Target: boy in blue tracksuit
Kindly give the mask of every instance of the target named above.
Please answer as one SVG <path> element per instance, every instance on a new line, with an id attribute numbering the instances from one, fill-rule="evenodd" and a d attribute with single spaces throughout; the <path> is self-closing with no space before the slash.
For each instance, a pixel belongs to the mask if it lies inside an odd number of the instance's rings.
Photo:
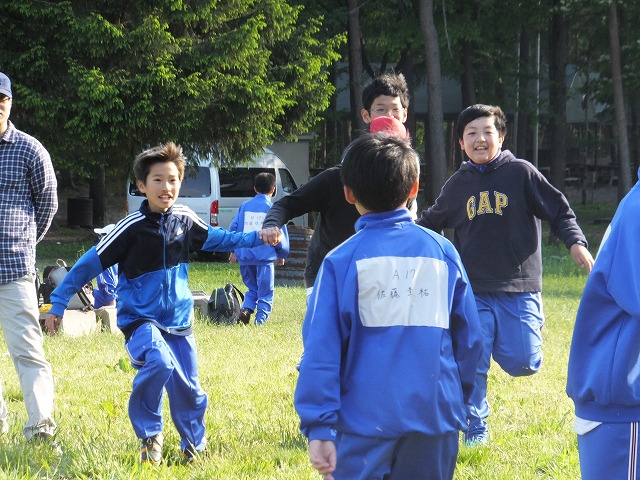
<path id="1" fill-rule="evenodd" d="M 263 325 L 272 311 L 274 295 L 274 262 L 282 265 L 289 252 L 289 242 L 287 228 L 282 226 L 283 240 L 275 246 L 265 245 L 255 248 L 246 248 L 236 249 L 231 258 L 231 262 L 237 260 L 240 266 L 240 272 L 244 283 L 247 288 L 241 310 L 240 319 L 244 324 L 249 324 L 252 313 L 256 310 L 255 325 Z M 243 203 L 234 217 L 230 225 L 229 231 L 253 232 L 261 229 L 262 223 L 272 205 L 271 200 L 276 188 L 276 179 L 274 175 L 266 171 L 257 175 L 254 182 L 255 197 Z"/>
<path id="2" fill-rule="evenodd" d="M 568 365 L 567 393 L 574 403 L 576 416 L 575 429 L 577 434 L 581 473 L 584 480 L 599 480 L 605 478 L 639 480 L 638 458 L 640 409 L 640 257 L 638 247 L 640 243 L 640 223 L 637 218 L 640 207 L 640 183 L 636 184 L 621 202 L 611 223 L 609 234 L 603 242 L 584 290 L 576 318 Z"/>
<path id="3" fill-rule="evenodd" d="M 458 432 L 465 426 L 466 414 L 464 405 L 471 395 L 480 351 L 480 327 L 473 294 L 458 253 L 448 240 L 415 224 L 405 204 L 418 190 L 418 165 L 416 152 L 401 138 L 379 133 L 359 137 L 349 147 L 341 168 L 345 197 L 362 215 L 356 224 L 356 233 L 329 253 L 324 259 L 314 286 L 303 327 L 304 352 L 293 402 L 301 420 L 301 430 L 309 440 L 309 457 L 314 467 L 327 479 L 452 479 L 458 451 Z"/>
<path id="4" fill-rule="evenodd" d="M 238 247 L 250 247 L 262 244 L 258 233 L 233 233 L 220 228 L 208 226 L 188 207 L 176 205 L 186 162 L 180 146 L 170 143 L 144 151 L 136 157 L 133 167 L 139 189 L 146 197 L 139 210 L 125 217 L 95 246 L 82 256 L 51 295 L 52 307 L 45 320 L 45 326 L 53 335 L 57 331 L 69 299 L 86 283 L 111 265 L 118 264 L 117 307 L 117 325 L 125 336 L 125 347 L 133 365 L 138 371 L 134 378 L 129 404 L 129 416 L 136 434 L 142 441 L 141 461 L 156 464 L 162 461 L 162 435 L 163 425 L 162 406 L 163 390 L 167 390 L 172 418 L 181 438 L 181 448 L 187 460 L 192 460 L 206 445 L 204 417 L 208 397 L 199 384 L 195 339 L 191 329 L 192 296 L 188 286 L 188 256 L 192 250 L 229 251 Z"/>

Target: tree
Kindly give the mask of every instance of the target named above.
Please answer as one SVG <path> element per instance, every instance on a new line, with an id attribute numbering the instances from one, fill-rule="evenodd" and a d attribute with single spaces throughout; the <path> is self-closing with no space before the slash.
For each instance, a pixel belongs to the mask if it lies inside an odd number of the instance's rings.
<path id="1" fill-rule="evenodd" d="M 615 119 L 620 162 L 618 190 L 620 198 L 625 195 L 631 188 L 631 180 L 630 155 L 624 97 L 622 75 L 622 65 L 619 41 L 618 20 L 617 0 L 612 0 L 609 8 L 608 19 L 612 76 L 614 101 L 615 105 Z"/>
<path id="2" fill-rule="evenodd" d="M 327 67 L 335 61 L 343 36 L 320 37 L 321 20 L 298 21 L 300 9 L 289 6 L 285 0 L 258 1 L 88 0 L 29 2 L 6 0 L 0 22 L 6 44 L 0 53 L 0 66 L 15 82 L 17 121 L 41 139 L 52 154 L 56 167 L 89 177 L 102 165 L 109 171 L 128 171 L 134 154 L 146 146 L 172 140 L 199 154 L 213 154 L 218 161 L 240 162 L 277 138 L 290 139 L 314 126 L 335 88 L 328 81 Z"/>
<path id="3" fill-rule="evenodd" d="M 443 129 L 443 116 L 440 59 L 438 36 L 434 21 L 433 0 L 420 0 L 420 24 L 423 35 L 427 65 L 428 116 L 429 146 L 431 171 L 429 177 L 429 184 L 430 188 L 427 192 L 428 203 L 433 203 L 447 177 L 447 173 Z"/>

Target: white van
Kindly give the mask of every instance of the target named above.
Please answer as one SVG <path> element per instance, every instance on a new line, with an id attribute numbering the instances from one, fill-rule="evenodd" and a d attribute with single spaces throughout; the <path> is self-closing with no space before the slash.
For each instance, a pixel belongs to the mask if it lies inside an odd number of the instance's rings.
<path id="1" fill-rule="evenodd" d="M 253 159 L 251 163 L 230 168 L 218 169 L 212 166 L 209 161 L 203 161 L 200 166 L 187 166 L 177 203 L 189 206 L 195 213 L 207 223 L 227 229 L 241 204 L 256 195 L 253 186 L 255 177 L 258 173 L 265 172 L 272 173 L 276 178 L 276 190 L 273 201 L 291 193 L 297 188 L 296 182 L 286 165 L 278 156 L 268 149 L 264 149 L 264 153 Z M 145 197 L 139 191 L 134 183 L 129 183 L 127 187 L 127 213 L 137 210 Z M 294 224 L 303 225 L 302 217 L 294 219 Z"/>

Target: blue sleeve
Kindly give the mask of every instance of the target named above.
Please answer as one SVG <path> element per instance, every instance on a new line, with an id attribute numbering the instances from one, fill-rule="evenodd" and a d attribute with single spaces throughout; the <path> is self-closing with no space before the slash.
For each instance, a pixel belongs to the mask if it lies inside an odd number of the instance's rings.
<path id="1" fill-rule="evenodd" d="M 475 379 L 482 346 L 480 321 L 474 294 L 461 261 L 452 245 L 450 254 L 454 259 L 454 265 L 450 265 L 450 282 L 454 283 L 450 290 L 453 294 L 450 318 L 450 328 L 452 339 L 454 357 L 457 364 L 462 387 L 465 405 L 467 404 L 475 386 Z"/>
<path id="2" fill-rule="evenodd" d="M 337 414 L 340 407 L 340 370 L 343 346 L 346 342 L 344 330 L 340 325 L 341 321 L 338 305 L 338 294 L 333 268 L 324 260 L 315 284 L 303 326 L 303 340 L 304 354 L 300 364 L 300 371 L 294 395 L 294 404 L 301 421 L 301 431 L 310 440 L 334 440 L 331 430 L 339 418 Z"/>
<path id="3" fill-rule="evenodd" d="M 202 250 L 209 251 L 232 251 L 238 248 L 250 248 L 265 244 L 260 238 L 257 231 L 248 233 L 238 232 L 231 232 L 222 228 L 209 226 L 207 239 L 202 247 Z"/>
<path id="4" fill-rule="evenodd" d="M 102 272 L 103 268 L 94 246 L 79 259 L 65 276 L 62 281 L 54 290 L 51 294 L 51 299 L 52 307 L 49 312 L 58 316 L 62 317 L 67 306 L 72 296 L 76 293 L 86 284 Z"/>
<path id="5" fill-rule="evenodd" d="M 285 258 L 289 255 L 290 251 L 290 245 L 287 227 L 283 225 L 282 229 L 283 237 L 280 243 L 275 246 L 276 254 L 277 258 Z"/>
<path id="6" fill-rule="evenodd" d="M 244 203 L 238 210 L 236 214 L 233 218 L 231 224 L 230 222 L 229 230 L 232 231 L 238 231 L 241 226 L 240 231 L 243 231 L 243 225 L 240 224 L 240 220 L 243 209 Z"/>

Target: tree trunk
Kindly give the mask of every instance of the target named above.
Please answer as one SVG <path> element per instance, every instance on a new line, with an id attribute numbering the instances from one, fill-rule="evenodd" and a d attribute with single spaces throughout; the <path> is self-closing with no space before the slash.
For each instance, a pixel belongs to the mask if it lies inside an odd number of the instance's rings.
<path id="1" fill-rule="evenodd" d="M 89 187 L 89 195 L 93 202 L 93 222 L 94 226 L 103 226 L 105 218 L 106 204 L 105 172 L 104 166 L 100 166 L 96 171 L 94 178 L 90 180 Z"/>
<path id="2" fill-rule="evenodd" d="M 617 5 L 617 0 L 613 0 L 609 8 L 608 16 L 610 49 L 615 112 L 615 120 L 618 134 L 617 139 L 619 155 L 618 194 L 620 200 L 631 188 L 631 177 L 630 154 L 622 79 L 622 71 L 621 56 L 619 40 Z"/>
<path id="3" fill-rule="evenodd" d="M 426 155 L 426 163 L 431 166 L 428 175 L 428 184 L 425 189 L 427 204 L 431 205 L 439 193 L 448 176 L 445 152 L 443 125 L 444 125 L 443 111 L 439 45 L 438 40 L 438 34 L 435 26 L 433 12 L 433 0 L 420 0 L 420 24 L 425 46 L 427 73 L 427 92 L 429 151 L 430 155 Z"/>
<path id="4" fill-rule="evenodd" d="M 350 83 L 351 128 L 351 138 L 356 138 L 363 129 L 360 112 L 363 107 L 361 103 L 361 99 L 363 87 L 363 75 L 362 52 L 361 33 L 359 15 L 359 8 L 357 0 L 347 0 L 348 12 L 348 37 L 349 59 Z"/>
<path id="5" fill-rule="evenodd" d="M 477 103 L 473 71 L 472 55 L 475 50 L 469 42 L 465 41 L 462 45 L 461 60 L 462 69 L 461 78 L 461 84 L 462 106 L 463 109 L 469 106 Z"/>
<path id="6" fill-rule="evenodd" d="M 567 25 L 564 13 L 559 8 L 560 0 L 553 0 L 554 14 L 551 22 L 549 48 L 550 59 L 549 64 L 549 72 L 550 120 L 549 138 L 551 165 L 550 181 L 559 189 L 565 191 L 565 173 L 567 149 L 566 144 L 566 100 L 567 92 L 565 74 L 566 76 L 566 62 L 568 47 Z"/>

